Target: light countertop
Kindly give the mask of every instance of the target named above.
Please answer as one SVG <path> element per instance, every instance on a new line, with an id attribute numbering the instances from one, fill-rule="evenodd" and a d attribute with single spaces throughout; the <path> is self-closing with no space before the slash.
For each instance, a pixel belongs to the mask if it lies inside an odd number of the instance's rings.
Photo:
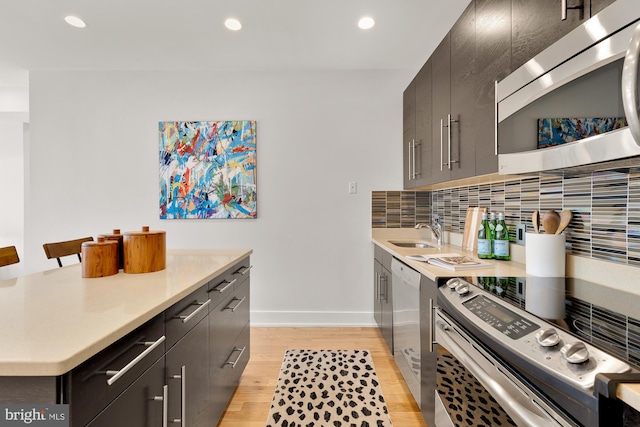
<path id="1" fill-rule="evenodd" d="M 249 249 L 209 249 L 205 250 L 167 250 L 167 268 L 157 272 L 141 274 L 126 274 L 121 271 L 116 275 L 99 278 L 82 278 L 81 265 L 77 264 L 7 280 L 0 282 L 0 376 L 57 376 L 67 372 L 160 313 L 252 253 Z"/>

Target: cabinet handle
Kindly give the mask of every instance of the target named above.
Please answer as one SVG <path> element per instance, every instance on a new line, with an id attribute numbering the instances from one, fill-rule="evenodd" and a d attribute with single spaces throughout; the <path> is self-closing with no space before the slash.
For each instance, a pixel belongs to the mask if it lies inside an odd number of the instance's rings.
<path id="1" fill-rule="evenodd" d="M 411 180 L 412 178 L 412 173 L 411 169 L 412 165 L 412 161 L 411 157 L 412 153 L 411 154 L 412 148 L 412 141 L 408 142 L 408 180 Z"/>
<path id="2" fill-rule="evenodd" d="M 155 401 L 161 401 L 163 402 L 162 413 L 162 427 L 168 427 L 168 385 L 164 385 L 163 388 L 163 392 L 162 396 L 154 396 L 153 399 Z"/>
<path id="3" fill-rule="evenodd" d="M 374 292 L 375 290 L 375 296 L 377 301 L 380 301 L 380 274 L 377 272 L 375 272 L 375 287 Z"/>
<path id="4" fill-rule="evenodd" d="M 181 379 L 181 417 L 170 421 L 173 423 L 180 423 L 182 427 L 186 427 L 186 365 L 181 365 L 181 371 L 180 375 L 173 375 L 171 379 Z"/>
<path id="5" fill-rule="evenodd" d="M 638 145 L 640 145 L 640 119 L 638 111 L 638 70 L 640 50 L 640 24 L 635 29 L 625 56 L 623 67 L 621 84 L 622 88 L 622 98 L 624 110 L 631 133 Z"/>
<path id="6" fill-rule="evenodd" d="M 174 316 L 174 319 L 181 319 L 183 323 L 187 323 L 188 322 L 195 316 L 200 312 L 203 310 L 210 304 L 211 300 L 210 299 L 202 303 L 200 301 L 190 305 L 199 305 L 199 307 L 190 314 L 186 316 L 184 315 Z"/>
<path id="7" fill-rule="evenodd" d="M 581 14 L 580 15 L 580 19 L 584 19 L 584 1 L 582 0 L 580 1 L 580 5 L 578 6 L 573 6 L 569 7 L 567 4 L 567 0 L 561 0 L 561 20 L 564 21 L 567 19 L 567 13 L 568 9 L 578 9 L 582 10 Z"/>
<path id="8" fill-rule="evenodd" d="M 428 307 L 429 309 L 430 323 L 428 340 L 429 344 L 429 352 L 434 353 L 434 346 L 436 342 L 434 338 L 435 336 L 435 313 L 434 302 L 432 298 L 429 298 L 429 303 Z"/>
<path id="9" fill-rule="evenodd" d="M 234 274 L 239 273 L 242 275 L 244 275 L 252 269 L 254 267 L 251 265 L 247 267 L 240 267 L 245 269 L 244 270 L 243 272 L 240 272 L 240 269 L 234 272 Z"/>
<path id="10" fill-rule="evenodd" d="M 494 82 L 494 116 L 495 114 L 494 121 L 494 155 L 497 156 L 498 154 L 498 126 L 499 114 L 498 107 L 499 109 L 498 100 L 498 82 L 496 79 Z"/>
<path id="11" fill-rule="evenodd" d="M 417 175 L 416 170 L 416 152 L 415 147 L 416 149 L 416 143 L 414 138 L 412 141 L 412 179 L 414 179 L 415 180 Z"/>
<path id="12" fill-rule="evenodd" d="M 440 170 L 442 173 L 444 164 L 443 159 L 443 136 L 444 120 L 440 118 Z"/>
<path id="13" fill-rule="evenodd" d="M 452 137 L 451 126 L 452 123 L 456 123 L 459 121 L 457 120 L 452 120 L 451 118 L 451 114 L 448 114 L 447 121 L 448 119 L 447 129 L 448 127 L 448 161 L 447 166 L 448 164 L 448 169 L 451 170 L 452 168 L 452 164 L 454 163 L 458 163 L 460 162 L 456 160 L 452 160 L 451 155 L 451 141 Z"/>
<path id="14" fill-rule="evenodd" d="M 246 296 L 240 299 L 234 297 L 232 301 L 239 301 L 233 306 L 227 306 L 222 310 L 229 310 L 229 309 L 233 312 L 245 301 L 246 297 Z"/>
<path id="15" fill-rule="evenodd" d="M 246 346 L 245 346 L 240 349 L 234 347 L 234 350 L 231 352 L 239 352 L 239 353 L 235 361 L 231 362 L 228 361 L 224 364 L 227 365 L 231 365 L 232 368 L 235 368 L 236 365 L 239 361 L 246 348 Z"/>
<path id="16" fill-rule="evenodd" d="M 387 301 L 387 279 L 386 275 L 382 274 L 380 276 L 380 298 L 381 302 L 382 300 Z M 382 290 L 383 288 L 383 281 L 384 283 L 384 294 Z"/>
<path id="17" fill-rule="evenodd" d="M 227 281 L 226 280 L 222 282 L 217 286 L 208 292 L 216 291 L 220 293 L 224 292 L 238 280 L 234 278 L 231 282 Z"/>
<path id="18" fill-rule="evenodd" d="M 121 377 L 155 349 L 166 340 L 164 335 L 154 342 L 150 342 L 138 343 L 149 347 L 126 365 L 120 370 L 108 370 L 104 373 L 111 378 L 107 379 L 107 385 L 112 385 Z"/>

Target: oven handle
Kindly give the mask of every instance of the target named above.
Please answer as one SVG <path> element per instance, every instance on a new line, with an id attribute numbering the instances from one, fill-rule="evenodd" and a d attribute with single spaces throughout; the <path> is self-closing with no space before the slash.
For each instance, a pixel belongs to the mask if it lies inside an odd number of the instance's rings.
<path id="1" fill-rule="evenodd" d="M 536 427 L 559 425 L 550 423 L 545 419 L 540 417 L 530 411 L 514 399 L 512 399 L 507 391 L 496 381 L 461 347 L 457 343 L 452 335 L 457 333 L 450 326 L 439 320 L 436 325 L 444 334 L 450 337 L 446 344 L 451 352 L 464 366 L 468 368 L 487 389 L 492 394 L 502 398 L 500 403 L 510 409 L 512 413 L 517 414 L 527 426 Z M 504 378 L 512 382 L 507 377 Z"/>

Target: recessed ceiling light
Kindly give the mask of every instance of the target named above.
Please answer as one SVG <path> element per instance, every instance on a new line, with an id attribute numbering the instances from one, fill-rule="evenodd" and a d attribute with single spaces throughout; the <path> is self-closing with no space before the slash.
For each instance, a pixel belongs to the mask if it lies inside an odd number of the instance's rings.
<path id="1" fill-rule="evenodd" d="M 361 29 L 368 29 L 372 28 L 375 24 L 375 22 L 373 18 L 369 17 L 362 17 L 358 22 L 358 27 Z"/>
<path id="2" fill-rule="evenodd" d="M 229 30 L 236 31 L 241 30 L 242 26 L 241 22 L 237 19 L 233 18 L 229 18 L 225 20 L 225 27 L 229 29 Z"/>
<path id="3" fill-rule="evenodd" d="M 76 16 L 70 15 L 64 17 L 65 22 L 70 25 L 74 27 L 80 28 L 84 28 L 86 27 L 86 23 L 80 18 Z"/>

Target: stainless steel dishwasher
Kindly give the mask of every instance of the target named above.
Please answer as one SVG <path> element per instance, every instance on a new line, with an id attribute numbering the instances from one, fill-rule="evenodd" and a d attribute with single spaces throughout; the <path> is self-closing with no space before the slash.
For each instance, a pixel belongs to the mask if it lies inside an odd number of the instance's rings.
<path id="1" fill-rule="evenodd" d="M 395 258 L 392 261 L 393 327 L 394 359 L 417 404 L 421 406 L 420 392 L 421 364 L 420 341 L 420 284 L 422 275 Z"/>

